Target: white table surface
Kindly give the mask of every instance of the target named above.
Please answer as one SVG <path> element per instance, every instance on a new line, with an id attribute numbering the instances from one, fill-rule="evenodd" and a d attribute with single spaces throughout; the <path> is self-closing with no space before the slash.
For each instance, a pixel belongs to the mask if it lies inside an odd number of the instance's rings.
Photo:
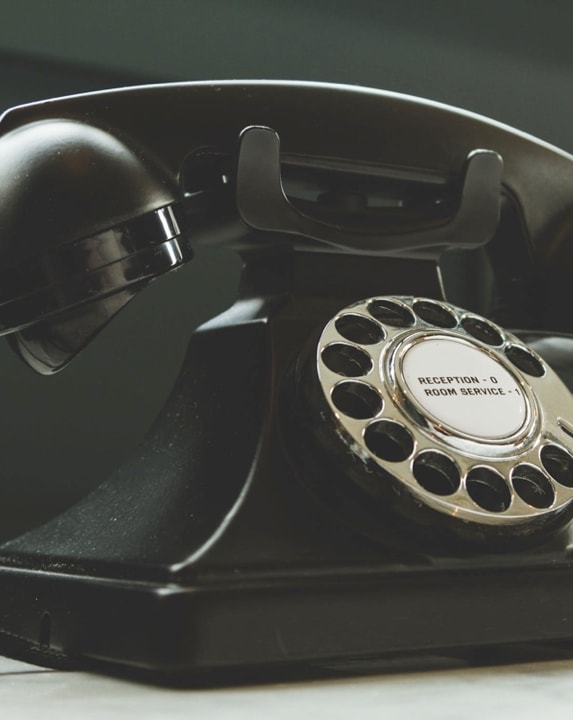
<path id="1" fill-rule="evenodd" d="M 256 720 L 260 718 L 299 720 L 382 718 L 386 720 L 505 720 L 516 717 L 520 720 L 556 720 L 573 718 L 573 661 L 557 661 L 486 668 L 392 674 L 367 677 L 213 689 L 176 690 L 151 687 L 128 681 L 74 672 L 53 671 L 14 661 L 0 658 L 0 720 L 53 720 L 131 719 L 163 718 Z"/>

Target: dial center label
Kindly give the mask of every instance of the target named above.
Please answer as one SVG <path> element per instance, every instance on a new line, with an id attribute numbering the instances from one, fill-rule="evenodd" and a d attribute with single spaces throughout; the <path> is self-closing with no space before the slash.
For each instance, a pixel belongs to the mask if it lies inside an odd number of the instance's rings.
<path id="1" fill-rule="evenodd" d="M 473 436 L 479 440 L 497 440 L 512 436 L 523 426 L 527 416 L 527 403 L 522 391 L 513 375 L 485 351 L 455 338 L 424 338 L 408 349 L 402 358 L 402 372 L 406 387 L 424 413 L 455 432 Z"/>

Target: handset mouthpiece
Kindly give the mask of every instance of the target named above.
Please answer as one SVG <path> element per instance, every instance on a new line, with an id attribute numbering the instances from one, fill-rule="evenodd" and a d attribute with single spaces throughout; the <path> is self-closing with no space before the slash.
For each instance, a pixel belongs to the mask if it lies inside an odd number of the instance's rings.
<path id="1" fill-rule="evenodd" d="M 48 374 L 61 369 L 100 331 L 119 310 L 153 279 L 190 259 L 191 251 L 181 231 L 178 215 L 181 192 L 175 179 L 147 153 L 139 153 L 110 133 L 82 122 L 66 119 L 52 119 L 29 123 L 0 137 L 0 185 L 2 192 L 0 203 L 0 334 L 11 335 L 12 344 L 22 358 L 39 373 Z"/>

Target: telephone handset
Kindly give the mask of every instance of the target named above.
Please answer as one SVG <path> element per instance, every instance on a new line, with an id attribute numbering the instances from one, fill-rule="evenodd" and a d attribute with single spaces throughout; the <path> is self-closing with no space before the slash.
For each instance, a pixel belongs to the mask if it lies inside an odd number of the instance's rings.
<path id="1" fill-rule="evenodd" d="M 0 545 L 0 651 L 45 664 L 147 672 L 151 678 L 193 681 L 207 673 L 261 672 L 261 668 L 370 666 L 412 654 L 472 657 L 487 648 L 564 646 L 573 636 L 570 542 L 573 512 L 573 402 L 571 395 L 570 240 L 573 157 L 530 137 L 470 113 L 396 94 L 343 86 L 303 83 L 225 82 L 142 87 L 81 95 L 15 108 L 0 120 L 0 329 L 26 364 L 42 374 L 62 371 L 126 304 L 155 278 L 191 260 L 195 246 L 234 247 L 245 262 L 236 304 L 195 331 L 173 393 L 143 442 L 111 476 L 61 512 Z"/>

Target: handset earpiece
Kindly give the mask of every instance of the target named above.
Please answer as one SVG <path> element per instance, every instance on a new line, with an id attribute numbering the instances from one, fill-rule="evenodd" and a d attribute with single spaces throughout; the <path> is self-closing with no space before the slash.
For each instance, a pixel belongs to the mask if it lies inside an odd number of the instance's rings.
<path id="1" fill-rule="evenodd" d="M 141 153 L 108 132 L 80 121 L 55 118 L 29 123 L 0 137 L 0 181 L 3 197 L 0 206 L 0 333 L 11 334 L 12 344 L 24 360 L 38 372 L 48 374 L 63 368 L 136 293 L 156 277 L 179 266 L 191 256 L 190 248 L 183 240 L 177 216 L 181 193 L 175 178 L 148 153 Z"/>

